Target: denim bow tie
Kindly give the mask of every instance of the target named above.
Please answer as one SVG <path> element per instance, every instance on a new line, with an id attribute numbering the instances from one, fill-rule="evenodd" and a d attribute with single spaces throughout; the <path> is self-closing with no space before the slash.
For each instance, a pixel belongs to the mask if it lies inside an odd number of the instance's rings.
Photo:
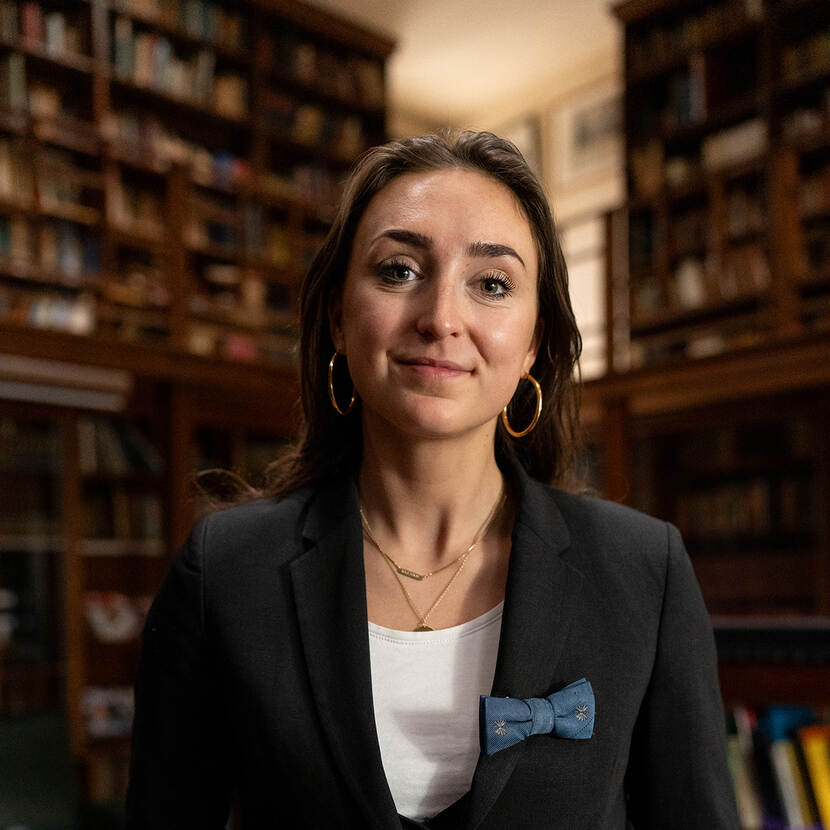
<path id="1" fill-rule="evenodd" d="M 552 734 L 560 738 L 575 739 L 589 739 L 593 734 L 595 699 L 590 682 L 583 678 L 544 698 L 531 698 L 527 699 L 481 696 L 479 713 L 480 743 L 482 753 L 489 755 L 511 746 L 534 734 Z"/>

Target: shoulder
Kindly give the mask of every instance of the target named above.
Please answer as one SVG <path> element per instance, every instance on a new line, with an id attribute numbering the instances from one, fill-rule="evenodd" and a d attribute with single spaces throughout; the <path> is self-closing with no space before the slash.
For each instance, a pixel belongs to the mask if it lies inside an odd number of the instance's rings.
<path id="1" fill-rule="evenodd" d="M 220 509 L 203 517 L 194 524 L 187 545 L 190 554 L 202 560 L 208 559 L 215 562 L 231 560 L 237 562 L 247 557 L 279 555 L 285 557 L 298 548 L 305 516 L 313 492 L 312 488 L 304 488 L 282 497 L 269 497 Z"/>
<path id="2" fill-rule="evenodd" d="M 569 550 L 566 555 L 575 566 L 584 572 L 605 578 L 612 577 L 662 594 L 669 572 L 676 565 L 682 568 L 690 567 L 680 534 L 670 523 L 625 506 L 596 497 L 548 489 L 551 505 L 561 516 L 568 530 Z"/>
<path id="3" fill-rule="evenodd" d="M 550 498 L 562 515 L 572 534 L 598 536 L 630 544 L 665 546 L 674 529 L 671 525 L 664 521 L 629 507 L 593 496 L 562 491 L 548 488 Z"/>

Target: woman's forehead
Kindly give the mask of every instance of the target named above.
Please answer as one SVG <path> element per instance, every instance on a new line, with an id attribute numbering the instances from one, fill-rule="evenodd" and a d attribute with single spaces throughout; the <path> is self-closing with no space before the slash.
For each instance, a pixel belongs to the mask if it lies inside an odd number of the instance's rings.
<path id="1" fill-rule="evenodd" d="M 360 244 L 369 244 L 375 236 L 391 226 L 400 226 L 430 236 L 447 237 L 453 235 L 464 238 L 465 244 L 470 241 L 508 242 L 535 249 L 530 225 L 516 196 L 505 184 L 483 172 L 462 168 L 450 168 L 429 171 L 406 173 L 395 178 L 371 199 L 359 223 L 356 235 Z"/>

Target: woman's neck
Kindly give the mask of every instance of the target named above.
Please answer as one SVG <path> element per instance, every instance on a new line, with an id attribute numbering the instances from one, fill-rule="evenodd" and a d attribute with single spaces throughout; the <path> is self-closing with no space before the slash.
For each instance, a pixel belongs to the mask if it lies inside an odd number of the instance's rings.
<path id="1" fill-rule="evenodd" d="M 363 458 L 360 474 L 360 487 L 364 513 L 371 527 L 373 536 L 385 551 L 408 567 L 428 571 L 458 556 L 472 541 L 502 494 L 504 484 L 502 475 L 495 461 L 493 435 L 482 434 L 438 441 L 413 441 L 375 433 L 364 435 Z M 493 525 L 498 528 L 499 516 L 493 516 Z"/>

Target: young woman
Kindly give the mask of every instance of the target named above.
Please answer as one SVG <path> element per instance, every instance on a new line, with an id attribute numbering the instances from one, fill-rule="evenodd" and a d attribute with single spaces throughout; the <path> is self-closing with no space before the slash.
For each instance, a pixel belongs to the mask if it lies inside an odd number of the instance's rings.
<path id="1" fill-rule="evenodd" d="M 335 221 L 303 287 L 301 361 L 304 428 L 292 452 L 275 464 L 272 487 L 253 502 L 221 511 L 197 523 L 149 614 L 137 684 L 128 828 L 223 828 L 233 801 L 244 828 L 561 828 L 565 830 L 736 830 L 711 627 L 677 530 L 631 510 L 548 486 L 569 480 L 575 412 L 574 368 L 581 345 L 568 298 L 566 270 L 543 191 L 514 146 L 488 133 L 462 133 L 394 142 L 367 152 L 351 176 Z"/>

